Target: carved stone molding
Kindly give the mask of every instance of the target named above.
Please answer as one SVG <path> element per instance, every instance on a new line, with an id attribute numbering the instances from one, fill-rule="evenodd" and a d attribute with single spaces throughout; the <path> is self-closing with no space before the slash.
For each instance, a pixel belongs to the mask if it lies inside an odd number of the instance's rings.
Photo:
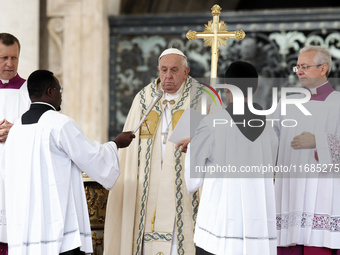
<path id="1" fill-rule="evenodd" d="M 64 21 L 62 18 L 56 17 L 49 20 L 47 25 L 50 42 L 49 45 L 50 46 L 48 50 L 49 52 L 49 67 L 54 73 L 59 80 L 62 80 L 63 69 L 62 67 L 63 63 L 63 59 L 62 55 L 63 51 L 63 39 L 64 25 Z"/>
<path id="2" fill-rule="evenodd" d="M 50 16 L 60 16 L 71 15 L 75 13 L 75 10 L 77 10 L 81 4 L 82 0 L 71 0 L 73 1 L 65 0 L 47 0 L 47 15 Z"/>
<path id="3" fill-rule="evenodd" d="M 65 90 L 63 97 L 62 112 L 76 120 L 87 136 L 92 140 L 96 140 L 100 142 L 106 142 L 108 137 L 108 93 L 109 89 L 108 82 L 108 40 L 109 34 L 107 14 L 107 0 L 98 0 L 94 1 L 86 0 L 47 0 L 47 18 L 49 18 L 48 27 L 51 44 L 50 48 L 52 53 L 49 57 L 50 68 L 61 77 L 61 83 Z"/>

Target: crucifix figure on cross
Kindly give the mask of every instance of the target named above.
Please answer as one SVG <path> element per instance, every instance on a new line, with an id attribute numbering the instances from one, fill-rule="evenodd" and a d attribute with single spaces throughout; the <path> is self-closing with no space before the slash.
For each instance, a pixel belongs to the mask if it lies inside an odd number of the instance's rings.
<path id="1" fill-rule="evenodd" d="M 214 80 L 217 76 L 217 66 L 219 54 L 218 48 L 221 46 L 226 46 L 226 40 L 229 38 L 233 38 L 241 40 L 245 37 L 244 31 L 240 30 L 233 32 L 228 32 L 226 28 L 226 23 L 223 21 L 219 21 L 219 16 L 221 12 L 222 8 L 218 5 L 214 5 L 211 9 L 212 10 L 213 20 L 208 22 L 208 25 L 205 25 L 205 30 L 202 32 L 189 31 L 186 35 L 189 40 L 193 40 L 199 38 L 203 38 L 205 42 L 204 46 L 211 46 L 212 50 L 211 65 L 211 82 L 214 83 Z M 214 84 L 209 84 L 212 85 Z"/>

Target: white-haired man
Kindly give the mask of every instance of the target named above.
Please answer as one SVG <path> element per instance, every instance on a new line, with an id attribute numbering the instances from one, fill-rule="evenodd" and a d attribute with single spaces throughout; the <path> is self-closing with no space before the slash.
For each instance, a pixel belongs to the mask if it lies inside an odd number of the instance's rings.
<path id="1" fill-rule="evenodd" d="M 311 99 L 303 105 L 311 114 L 311 116 L 303 113 L 293 105 L 287 106 L 287 115 L 282 115 L 279 108 L 276 114 L 276 118 L 281 120 L 276 122 L 275 130 L 279 136 L 280 140 L 278 159 L 278 165 L 289 166 L 291 173 L 276 173 L 276 197 L 278 248 L 278 255 L 293 254 L 316 255 L 328 255 L 339 254 L 340 244 L 340 205 L 338 201 L 338 195 L 340 191 L 340 159 L 339 155 L 340 143 L 340 93 L 333 89 L 327 78 L 331 69 L 331 54 L 321 46 L 310 46 L 301 49 L 297 64 L 293 69 L 297 74 L 302 85 L 310 91 Z M 285 127 L 280 124 L 286 119 L 295 120 L 297 124 L 295 127 Z M 289 99 L 299 98 L 299 95 L 291 95 Z"/>

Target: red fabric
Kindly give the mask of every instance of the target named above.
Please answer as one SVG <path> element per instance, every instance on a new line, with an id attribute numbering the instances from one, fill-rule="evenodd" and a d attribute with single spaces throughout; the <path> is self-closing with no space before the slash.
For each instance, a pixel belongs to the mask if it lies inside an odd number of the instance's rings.
<path id="1" fill-rule="evenodd" d="M 277 255 L 303 255 L 303 246 L 299 245 L 298 246 L 282 247 L 278 247 L 277 250 Z"/>
<path id="2" fill-rule="evenodd" d="M 324 255 L 330 255 L 334 254 L 336 255 L 340 255 L 340 250 L 333 250 L 325 247 L 316 247 L 308 246 L 296 245 L 298 246 L 282 247 L 278 247 L 277 250 L 277 255 Z"/>
<path id="3" fill-rule="evenodd" d="M 8 255 L 8 247 L 6 243 L 0 243 L 0 255 Z"/>
<path id="4" fill-rule="evenodd" d="M 15 77 L 8 81 L 10 82 L 3 84 L 1 80 L 0 81 L 0 89 L 5 89 L 3 88 L 10 89 L 20 89 L 23 84 L 24 84 L 25 80 L 23 79 L 17 74 Z"/>
<path id="5" fill-rule="evenodd" d="M 317 150 L 315 150 L 314 153 L 315 160 L 319 162 L 319 160 Z"/>
<path id="6" fill-rule="evenodd" d="M 331 249 L 323 247 L 316 247 L 304 246 L 304 255 L 331 255 L 332 253 Z"/>

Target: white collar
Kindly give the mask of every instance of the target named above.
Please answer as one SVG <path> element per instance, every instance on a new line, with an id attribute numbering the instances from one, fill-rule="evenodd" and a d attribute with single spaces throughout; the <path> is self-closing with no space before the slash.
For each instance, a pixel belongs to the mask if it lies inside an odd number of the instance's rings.
<path id="1" fill-rule="evenodd" d="M 4 85 L 4 83 L 9 83 L 9 80 L 0 79 Z M 17 76 L 18 73 L 16 73 L 14 77 L 12 79 Z"/>
<path id="2" fill-rule="evenodd" d="M 327 83 L 329 82 L 327 80 L 326 82 L 318 86 L 318 87 L 308 89 L 312 92 L 310 93 L 314 95 L 315 94 L 317 94 L 317 89 L 322 86 L 326 84 Z"/>
<path id="3" fill-rule="evenodd" d="M 34 102 L 31 104 L 43 104 L 47 105 L 51 107 L 56 111 L 56 108 L 52 105 L 48 103 L 44 102 Z"/>

